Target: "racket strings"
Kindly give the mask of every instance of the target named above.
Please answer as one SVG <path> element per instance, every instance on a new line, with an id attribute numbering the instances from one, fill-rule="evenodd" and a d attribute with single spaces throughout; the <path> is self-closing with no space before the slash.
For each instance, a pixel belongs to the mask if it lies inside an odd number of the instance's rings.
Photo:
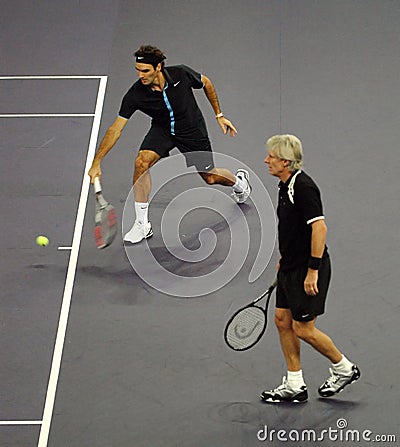
<path id="1" fill-rule="evenodd" d="M 227 342 L 234 350 L 243 350 L 255 344 L 263 333 L 266 325 L 266 317 L 263 309 L 255 306 L 251 306 L 241 310 L 240 312 L 236 314 L 227 328 L 226 335 Z"/>
<path id="2" fill-rule="evenodd" d="M 107 204 L 106 208 L 102 208 L 96 209 L 94 236 L 95 234 L 96 246 L 99 248 L 104 248 L 111 244 L 115 237 L 117 232 L 117 215 L 115 209 L 109 204 Z"/>
<path id="3" fill-rule="evenodd" d="M 106 209 L 103 210 L 101 220 L 102 224 L 105 228 L 110 227 L 110 228 L 117 224 L 117 217 L 115 209 L 111 206 L 109 204 Z"/>
<path id="4" fill-rule="evenodd" d="M 95 223 L 94 234 L 97 248 L 105 248 L 111 244 L 116 236 L 117 232 L 117 215 L 114 207 L 103 197 L 100 181 L 98 177 L 95 178 L 94 186 L 96 195 L 95 210 Z"/>

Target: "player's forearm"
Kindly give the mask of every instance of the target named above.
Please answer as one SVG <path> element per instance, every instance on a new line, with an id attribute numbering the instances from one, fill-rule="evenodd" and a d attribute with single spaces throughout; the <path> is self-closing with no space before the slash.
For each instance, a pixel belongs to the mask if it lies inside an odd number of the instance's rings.
<path id="1" fill-rule="evenodd" d="M 312 225 L 311 248 L 311 256 L 317 258 L 322 258 L 325 249 L 327 230 L 326 224 L 325 224 L 324 220 L 320 220 L 313 223 Z"/>
<path id="2" fill-rule="evenodd" d="M 119 139 L 121 135 L 121 131 L 111 128 L 109 128 L 103 138 L 95 155 L 94 162 L 100 163 L 107 154 L 115 145 Z"/>
<path id="3" fill-rule="evenodd" d="M 204 91 L 206 96 L 212 107 L 215 114 L 216 115 L 220 114 L 221 110 L 218 98 L 217 93 L 210 79 L 204 76 L 203 75 L 204 87 Z"/>

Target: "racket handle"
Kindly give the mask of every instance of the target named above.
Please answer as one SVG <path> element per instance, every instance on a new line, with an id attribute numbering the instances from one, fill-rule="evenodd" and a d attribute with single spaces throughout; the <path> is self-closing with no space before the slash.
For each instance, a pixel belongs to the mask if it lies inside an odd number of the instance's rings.
<path id="1" fill-rule="evenodd" d="M 256 298 L 253 302 L 253 304 L 255 304 L 267 295 L 269 295 L 270 296 L 277 285 L 278 283 L 277 277 L 275 277 L 275 278 L 266 291 L 263 292 L 263 294 Z"/>
<path id="2" fill-rule="evenodd" d="M 102 190 L 102 189 L 99 177 L 95 177 L 94 182 L 94 189 L 96 194 L 101 192 Z"/>

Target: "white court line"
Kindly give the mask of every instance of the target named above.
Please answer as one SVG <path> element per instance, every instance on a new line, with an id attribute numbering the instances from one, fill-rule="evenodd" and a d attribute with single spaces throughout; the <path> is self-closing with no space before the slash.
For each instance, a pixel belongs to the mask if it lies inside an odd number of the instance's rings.
<path id="1" fill-rule="evenodd" d="M 50 80 L 73 79 L 101 79 L 105 77 L 103 76 L 87 75 L 89 76 L 81 75 L 70 76 L 66 75 L 42 76 L 37 76 L 33 75 L 31 76 L 0 76 L 0 80 Z M 0 114 L 0 118 L 36 118 L 59 117 L 63 118 L 68 117 L 94 117 L 96 114 Z"/>
<path id="2" fill-rule="evenodd" d="M 40 75 L 31 75 L 27 76 L 0 76 L 0 80 L 36 80 L 34 79 L 43 80 L 49 80 L 56 79 L 54 80 L 65 79 L 100 79 L 105 77 L 107 76 L 91 75 L 57 75 L 51 76 L 53 75 L 48 75 L 44 76 Z"/>
<path id="3" fill-rule="evenodd" d="M 38 443 L 38 447 L 47 447 L 54 406 L 55 399 L 59 375 L 70 307 L 81 239 L 88 195 L 90 183 L 87 173 L 89 169 L 95 154 L 97 140 L 100 127 L 101 117 L 104 101 L 107 82 L 107 76 L 97 76 L 100 80 L 94 118 L 92 128 L 86 162 L 83 177 L 80 197 L 73 238 L 72 246 L 65 285 L 54 351 L 44 408 L 42 424 Z"/>
<path id="4" fill-rule="evenodd" d="M 66 247 L 62 246 L 60 246 L 56 249 L 60 251 L 65 251 L 72 250 L 72 247 L 68 247 L 64 246 Z"/>
<path id="5" fill-rule="evenodd" d="M 70 117 L 93 117 L 96 115 L 94 114 L 59 114 L 53 113 L 51 114 L 0 114 L 0 118 L 46 118 L 59 117 L 63 118 Z"/>
<path id="6" fill-rule="evenodd" d="M 41 425 L 42 423 L 42 421 L 36 421 L 30 420 L 32 421 L 0 421 L 0 426 L 5 426 L 26 425 Z"/>

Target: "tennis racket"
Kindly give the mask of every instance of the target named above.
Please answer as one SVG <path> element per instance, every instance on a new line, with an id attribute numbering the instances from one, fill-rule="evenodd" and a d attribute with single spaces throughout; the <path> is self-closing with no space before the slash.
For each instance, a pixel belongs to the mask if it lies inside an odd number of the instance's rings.
<path id="1" fill-rule="evenodd" d="M 264 293 L 254 300 L 251 303 L 240 309 L 232 316 L 225 327 L 224 338 L 227 345 L 232 349 L 236 351 L 244 351 L 253 347 L 262 337 L 267 327 L 267 317 L 269 302 L 273 291 L 278 283 L 276 278 Z M 265 297 L 267 296 L 265 307 L 258 306 L 257 303 Z"/>
<path id="2" fill-rule="evenodd" d="M 102 189 L 100 180 L 97 176 L 94 181 L 94 188 L 96 195 L 95 223 L 94 234 L 97 248 L 101 249 L 105 248 L 111 244 L 115 238 L 117 231 L 117 216 L 114 207 L 105 200 L 102 193 Z"/>

